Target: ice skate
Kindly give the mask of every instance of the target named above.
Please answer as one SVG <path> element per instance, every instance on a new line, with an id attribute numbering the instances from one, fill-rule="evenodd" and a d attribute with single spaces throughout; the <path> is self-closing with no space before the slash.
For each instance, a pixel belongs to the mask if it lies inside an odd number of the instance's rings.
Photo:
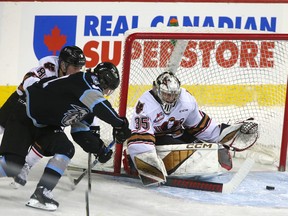
<path id="1" fill-rule="evenodd" d="M 34 193 L 30 198 L 30 199 L 26 205 L 27 206 L 34 208 L 50 211 L 54 211 L 58 208 L 59 204 L 57 201 L 53 200 L 53 197 L 51 191 L 48 190 L 42 186 L 38 187 L 37 187 Z"/>
<path id="2" fill-rule="evenodd" d="M 24 186 L 27 182 L 27 178 L 30 170 L 30 166 L 26 163 L 25 163 L 19 174 L 13 178 L 15 180 L 9 185 L 15 189 L 17 189 L 21 186 L 19 185 Z"/>

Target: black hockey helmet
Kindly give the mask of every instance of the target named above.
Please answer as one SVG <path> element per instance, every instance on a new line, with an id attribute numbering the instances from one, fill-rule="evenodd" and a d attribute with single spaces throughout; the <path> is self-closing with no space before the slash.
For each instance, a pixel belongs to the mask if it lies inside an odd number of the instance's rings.
<path id="1" fill-rule="evenodd" d="M 78 67 L 82 67 L 85 65 L 86 61 L 85 54 L 84 56 L 83 50 L 76 46 L 66 46 L 60 51 L 59 58 L 59 62 L 63 61 L 64 62 L 68 64 L 68 65 L 72 65 Z"/>
<path id="2" fill-rule="evenodd" d="M 103 63 L 99 63 L 94 69 L 93 72 L 97 77 L 100 84 L 100 86 L 103 90 L 107 89 L 114 90 L 118 87 L 120 82 L 119 73 L 117 68 L 113 63 L 107 62 L 101 62 Z"/>

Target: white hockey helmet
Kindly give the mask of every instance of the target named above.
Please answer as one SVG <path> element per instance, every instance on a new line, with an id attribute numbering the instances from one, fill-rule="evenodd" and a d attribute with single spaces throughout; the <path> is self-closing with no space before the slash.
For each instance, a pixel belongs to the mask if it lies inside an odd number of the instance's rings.
<path id="1" fill-rule="evenodd" d="M 171 72 L 162 72 L 156 79 L 154 83 L 155 92 L 161 101 L 161 105 L 163 110 L 166 114 L 170 113 L 172 109 L 176 104 L 181 92 L 180 85 L 181 85 L 179 79 Z"/>

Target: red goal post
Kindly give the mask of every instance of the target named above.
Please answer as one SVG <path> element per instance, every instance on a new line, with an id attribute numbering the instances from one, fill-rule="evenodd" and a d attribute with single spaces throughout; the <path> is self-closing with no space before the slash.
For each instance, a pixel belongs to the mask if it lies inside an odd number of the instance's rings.
<path id="1" fill-rule="evenodd" d="M 121 86 L 118 97 L 119 111 L 120 116 L 125 116 L 129 119 L 133 108 L 139 97 L 152 86 L 152 81 L 162 72 L 169 69 L 169 64 L 178 64 L 175 72 L 184 88 L 188 89 L 195 97 L 201 109 L 219 122 L 231 123 L 253 117 L 259 122 L 260 137 L 251 151 L 246 151 L 241 157 L 251 156 L 256 158 L 258 162 L 266 164 L 274 164 L 279 170 L 284 171 L 286 167 L 288 121 L 287 100 L 288 50 L 288 34 L 240 33 L 223 33 L 174 31 L 174 27 L 167 31 L 133 32 L 126 37 L 124 45 Z M 118 175 L 121 171 L 123 145 L 116 143 L 114 162 L 114 173 Z M 177 47 L 177 43 L 180 44 L 186 40 L 185 49 Z"/>

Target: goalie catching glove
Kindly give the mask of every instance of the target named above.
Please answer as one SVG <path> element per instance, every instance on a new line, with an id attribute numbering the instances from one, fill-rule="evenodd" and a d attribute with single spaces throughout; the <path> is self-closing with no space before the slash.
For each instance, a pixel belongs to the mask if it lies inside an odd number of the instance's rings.
<path id="1" fill-rule="evenodd" d="M 242 126 L 240 128 L 240 132 L 244 134 L 254 134 L 258 132 L 258 124 L 259 123 L 255 122 L 253 118 L 250 118 L 243 122 Z"/>
<path id="2" fill-rule="evenodd" d="M 249 148 L 255 144 L 259 136 L 258 131 L 258 123 L 253 119 L 255 118 L 250 118 L 246 120 L 241 122 L 238 122 L 232 125 L 222 124 L 221 127 L 221 131 L 218 142 L 220 143 L 227 148 L 231 150 L 238 151 L 243 151 Z"/>
<path id="3" fill-rule="evenodd" d="M 131 130 L 129 128 L 129 124 L 127 118 L 123 117 L 125 118 L 122 118 L 124 123 L 123 122 L 122 126 L 118 127 L 114 127 L 113 130 L 113 136 L 116 142 L 119 143 L 124 143 L 126 139 L 130 137 L 131 135 Z"/>

